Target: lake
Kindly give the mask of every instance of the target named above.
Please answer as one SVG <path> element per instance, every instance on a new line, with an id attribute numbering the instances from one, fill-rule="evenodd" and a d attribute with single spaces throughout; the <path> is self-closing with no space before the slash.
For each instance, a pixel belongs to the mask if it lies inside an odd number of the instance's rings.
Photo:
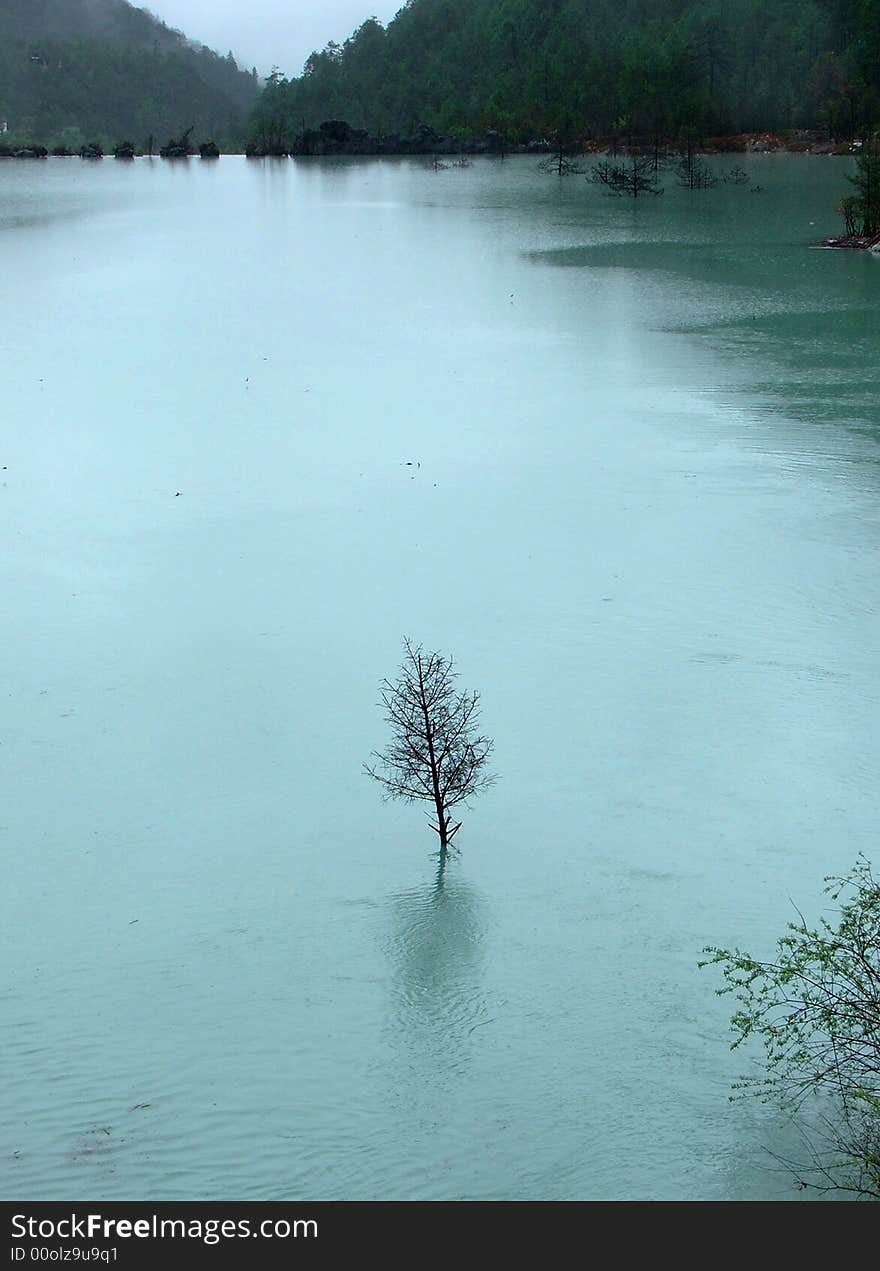
<path id="1" fill-rule="evenodd" d="M 875 846 L 879 683 L 880 259 L 811 247 L 836 231 L 848 158 L 737 155 L 751 182 L 690 193 L 668 176 L 663 198 L 611 199 L 582 176 L 545 176 L 527 155 L 435 171 L 414 160 L 4 162 L 0 168 L 0 268 L 4 299 L 0 504 L 5 637 L 0 743 L 5 898 L 0 936 L 0 1196 L 33 1199 L 747 1199 L 798 1195 L 773 1156 L 797 1142 L 777 1113 L 728 1099 L 731 1081 L 761 1057 L 729 1052 L 731 1004 L 697 962 L 709 942 L 769 955 L 797 905 L 812 919 L 823 911 L 822 880 Z M 454 656 L 464 688 L 478 689 L 500 781 L 468 810 L 443 880 L 423 808 L 383 802 L 361 766 L 387 739 L 377 691 L 399 664 L 404 635 Z"/>

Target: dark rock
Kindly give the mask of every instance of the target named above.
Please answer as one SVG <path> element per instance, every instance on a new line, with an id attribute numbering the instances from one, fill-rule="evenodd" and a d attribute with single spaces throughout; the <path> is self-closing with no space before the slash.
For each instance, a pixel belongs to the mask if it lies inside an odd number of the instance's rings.
<path id="1" fill-rule="evenodd" d="M 220 152 L 219 148 L 213 140 L 199 144 L 199 151 L 201 159 L 220 159 Z"/>
<path id="2" fill-rule="evenodd" d="M 260 141 L 252 141 L 246 144 L 245 153 L 247 158 L 263 158 L 267 157 L 286 158 L 290 152 L 279 144 L 270 144 Z"/>
<path id="3" fill-rule="evenodd" d="M 436 132 L 434 128 L 429 125 L 423 123 L 418 125 L 409 144 L 411 153 L 419 154 L 446 153 L 444 145 L 446 139 Z"/>
<path id="4" fill-rule="evenodd" d="M 190 142 L 190 135 L 192 131 L 192 126 L 183 133 L 179 139 L 170 139 L 165 146 L 161 147 L 159 153 L 161 158 L 167 159 L 188 158 L 193 152 L 193 148 Z"/>
<path id="5" fill-rule="evenodd" d="M 502 135 L 494 129 L 477 138 L 458 138 L 441 135 L 430 124 L 420 123 L 411 137 L 403 138 L 398 132 L 373 136 L 364 129 L 353 128 L 346 120 L 333 119 L 322 122 L 317 129 L 306 129 L 297 137 L 288 150 L 273 149 L 264 139 L 255 139 L 247 144 L 245 152 L 248 157 L 261 157 L 271 154 L 289 154 L 297 156 L 376 155 L 397 155 L 440 156 L 464 154 L 502 154 L 511 149 Z M 550 149 L 547 143 L 537 143 L 536 148 L 542 150 Z"/>
<path id="6" fill-rule="evenodd" d="M 98 143 L 94 142 L 83 146 L 80 150 L 80 157 L 83 159 L 102 159 L 104 156 L 103 148 Z"/>
<path id="7" fill-rule="evenodd" d="M 718 136 L 706 138 L 700 146 L 700 150 L 705 153 L 721 154 L 730 153 L 744 153 L 747 148 L 747 141 L 745 136 Z"/>
<path id="8" fill-rule="evenodd" d="M 376 142 L 365 130 L 352 128 L 347 122 L 339 120 L 324 121 L 317 130 L 306 129 L 297 140 L 294 147 L 295 152 L 314 155 L 338 155 L 371 154 L 376 152 Z"/>
<path id="9" fill-rule="evenodd" d="M 114 158 L 122 160 L 132 160 L 135 156 L 135 147 L 133 143 L 127 141 L 117 143 L 114 147 Z"/>
<path id="10" fill-rule="evenodd" d="M 331 155 L 338 154 L 353 155 L 378 153 L 378 142 L 364 129 L 354 129 L 344 120 L 331 120 L 322 122 L 318 130 L 307 130 L 299 137 L 294 149 L 295 153 L 317 155 Z"/>
<path id="11" fill-rule="evenodd" d="M 377 153 L 394 155 L 401 153 L 401 137 L 399 133 L 390 133 L 377 140 Z"/>
<path id="12" fill-rule="evenodd" d="M 12 151 L 12 157 L 20 159 L 35 159 L 46 158 L 48 154 L 47 148 L 41 146 L 29 146 L 18 148 Z"/>
<path id="13" fill-rule="evenodd" d="M 873 253 L 880 253 L 880 234 L 872 236 L 856 235 L 850 235 L 825 239 L 821 245 L 828 248 L 869 251 Z"/>

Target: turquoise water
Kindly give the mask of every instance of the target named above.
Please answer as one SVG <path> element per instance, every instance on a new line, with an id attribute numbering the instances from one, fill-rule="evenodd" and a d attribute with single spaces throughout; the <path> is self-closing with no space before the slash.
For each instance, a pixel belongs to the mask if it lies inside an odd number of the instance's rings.
<path id="1" fill-rule="evenodd" d="M 767 1109 L 728 1102 L 729 1085 L 749 1057 L 729 1054 L 728 1006 L 696 960 L 710 941 L 768 953 L 797 905 L 817 916 L 823 877 L 873 850 L 878 749 L 878 260 L 810 246 L 835 230 L 847 159 L 758 156 L 741 161 L 764 194 L 739 185 L 624 203 L 580 178 L 548 178 L 525 156 L 434 173 L 411 161 L 10 163 L 0 165 L 0 267 L 5 299 L 0 477 L 5 648 L 0 724 L 0 841 L 6 884 L 0 940 L 0 1195 L 18 1198 L 747 1198 L 797 1195 L 769 1154 L 790 1148 L 792 1132 Z M 385 741 L 377 685 L 397 667 L 404 634 L 456 656 L 464 687 L 479 688 L 501 780 L 465 814 L 458 855 L 438 884 L 432 837 L 420 809 L 382 803 L 360 766 Z"/>

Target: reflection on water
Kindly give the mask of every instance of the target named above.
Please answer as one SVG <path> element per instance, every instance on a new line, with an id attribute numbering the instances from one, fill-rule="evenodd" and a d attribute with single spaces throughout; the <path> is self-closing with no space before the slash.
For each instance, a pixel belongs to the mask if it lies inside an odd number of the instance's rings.
<path id="1" fill-rule="evenodd" d="M 747 1098 L 733 1101 L 731 1120 L 733 1133 L 720 1158 L 723 1162 L 725 1178 L 721 1195 L 742 1200 L 826 1200 L 853 1199 L 847 1195 L 798 1185 L 802 1177 L 818 1181 L 816 1169 L 817 1154 L 826 1161 L 836 1159 L 839 1154 L 815 1109 L 803 1109 L 794 1117 L 781 1110 Z"/>
<path id="2" fill-rule="evenodd" d="M 469 1060 L 471 1035 L 491 1018 L 483 988 L 484 943 L 486 931 L 486 905 L 480 894 L 460 876 L 454 864 L 438 867 L 435 880 L 428 888 L 419 888 L 394 896 L 390 902 L 391 933 L 387 949 L 395 971 L 392 989 L 391 1043 L 400 1053 L 414 1081 L 427 1080 L 442 1083 L 465 1070 Z"/>
<path id="3" fill-rule="evenodd" d="M 432 883 L 391 896 L 387 903 L 384 948 L 391 972 L 383 1035 L 382 1070 L 376 1074 L 387 1143 L 387 1197 L 433 1199 L 476 1194 L 480 1170 L 474 1171 L 475 1150 L 472 1100 L 484 1088 L 485 1047 L 493 1047 L 492 1023 L 504 1010 L 495 987 L 486 987 L 488 909 L 483 895 L 462 876 L 462 864 L 454 859 L 450 865 L 439 867 Z"/>

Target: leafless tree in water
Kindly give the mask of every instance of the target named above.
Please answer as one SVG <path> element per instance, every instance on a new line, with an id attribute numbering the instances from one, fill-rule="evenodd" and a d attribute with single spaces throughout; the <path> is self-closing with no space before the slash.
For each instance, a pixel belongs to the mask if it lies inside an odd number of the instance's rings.
<path id="1" fill-rule="evenodd" d="M 617 196 L 629 196 L 635 198 L 648 194 L 655 195 L 663 195 L 663 188 L 658 185 L 658 172 L 652 156 L 633 156 L 624 162 L 615 163 L 605 160 L 593 166 L 589 179 L 606 187 L 609 194 Z"/>

